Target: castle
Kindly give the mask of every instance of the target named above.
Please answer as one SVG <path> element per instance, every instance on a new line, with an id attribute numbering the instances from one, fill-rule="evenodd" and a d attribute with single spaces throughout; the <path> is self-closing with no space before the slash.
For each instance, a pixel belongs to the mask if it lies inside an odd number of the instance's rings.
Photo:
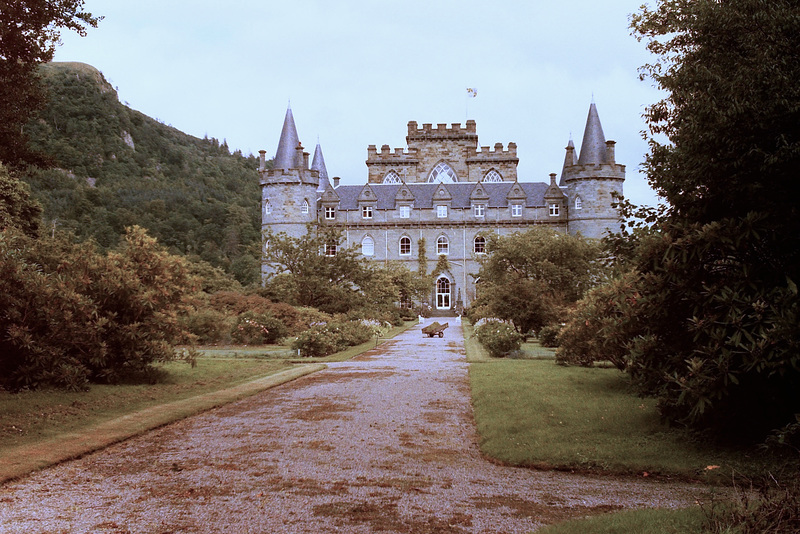
<path id="1" fill-rule="evenodd" d="M 299 141 L 291 109 L 287 110 L 272 169 L 267 169 L 265 151 L 260 151 L 260 182 L 262 193 L 262 229 L 297 237 L 305 233 L 307 223 L 341 228 L 345 242 L 326 246 L 325 254 L 334 255 L 338 246 L 357 246 L 362 254 L 373 261 L 399 261 L 416 271 L 422 258 L 427 260 L 427 273 L 433 271 L 441 254 L 447 258 L 447 269 L 440 273 L 430 289 L 429 305 L 442 314 L 468 306 L 474 298 L 480 256 L 486 253 L 487 236 L 525 231 L 540 224 L 568 233 L 597 239 L 619 226 L 619 215 L 612 205 L 615 196 L 622 194 L 626 167 L 615 162 L 615 142 L 605 140 L 595 103 L 591 103 L 579 154 L 570 138 L 559 181 L 553 172 L 548 183 L 518 181 L 516 143 L 479 147 L 475 121 L 436 125 L 408 122 L 407 148 L 367 147 L 368 180 L 364 185 L 339 185 L 339 178 L 329 179 L 319 143 L 309 167 L 309 156 Z M 270 267 L 262 261 L 262 276 L 266 278 Z"/>

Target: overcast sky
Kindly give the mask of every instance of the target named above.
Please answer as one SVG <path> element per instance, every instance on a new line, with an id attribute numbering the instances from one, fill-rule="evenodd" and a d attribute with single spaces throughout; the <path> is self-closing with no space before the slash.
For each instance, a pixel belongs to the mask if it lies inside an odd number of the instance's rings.
<path id="1" fill-rule="evenodd" d="M 560 173 L 570 134 L 579 148 L 590 102 L 596 102 L 606 138 L 616 140 L 617 161 L 628 166 L 624 192 L 633 203 L 655 204 L 657 199 L 638 170 L 648 148 L 641 137 L 643 109 L 660 98 L 650 82 L 638 80 L 638 68 L 651 59 L 645 48 L 630 35 L 629 18 L 643 0 L 575 0 L 561 3 L 536 0 L 495 0 L 487 2 L 444 0 L 229 0 L 85 0 L 85 9 L 106 18 L 84 38 L 66 32 L 54 60 L 86 62 L 102 71 L 127 105 L 192 135 L 226 139 L 231 149 L 256 154 L 261 148 L 273 157 L 288 102 L 291 106 L 301 141 L 311 155 L 319 138 L 330 176 L 340 176 L 345 184 L 365 184 L 367 145 L 404 147 L 408 121 L 438 124 L 476 120 L 480 146 L 517 142 L 520 181 L 547 181 L 549 172 Z M 477 88 L 476 98 L 467 99 L 467 86 Z"/>

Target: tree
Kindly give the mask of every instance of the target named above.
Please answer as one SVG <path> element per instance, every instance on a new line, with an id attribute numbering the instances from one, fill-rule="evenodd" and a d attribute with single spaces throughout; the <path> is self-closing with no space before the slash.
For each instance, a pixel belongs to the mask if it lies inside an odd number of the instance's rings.
<path id="1" fill-rule="evenodd" d="M 792 422 L 800 411 L 800 373 L 797 281 L 800 277 L 800 218 L 798 212 L 796 176 L 800 155 L 800 5 L 790 1 L 733 0 L 729 1 L 660 0 L 652 10 L 646 7 L 631 20 L 634 33 L 658 58 L 642 69 L 642 76 L 651 78 L 667 96 L 647 109 L 649 153 L 645 165 L 650 183 L 670 205 L 655 222 L 655 232 L 645 232 L 631 264 L 639 274 L 630 290 L 636 295 L 638 326 L 629 334 L 627 367 L 640 391 L 658 396 L 661 413 L 669 420 L 737 439 L 759 439 L 776 427 Z"/>
<path id="2" fill-rule="evenodd" d="M 473 318 L 492 317 L 512 321 L 518 331 L 523 334 L 558 320 L 563 314 L 564 307 L 576 302 L 588 289 L 597 283 L 602 269 L 598 260 L 600 249 L 599 244 L 578 236 L 567 235 L 550 229 L 537 227 L 525 233 L 517 233 L 506 236 L 491 236 L 487 245 L 488 255 L 481 263 L 478 295 L 470 314 Z"/>
<path id="3" fill-rule="evenodd" d="M 46 98 L 36 72 L 37 65 L 51 60 L 60 37 L 60 29 L 68 29 L 85 36 L 87 26 L 96 27 L 99 19 L 82 10 L 84 0 L 0 0 L 0 94 L 3 100 L 0 110 L 0 161 L 13 165 L 25 162 L 37 162 L 41 159 L 34 156 L 28 148 L 23 128 L 36 111 L 44 105 Z"/>
<path id="4" fill-rule="evenodd" d="M 303 237 L 295 238 L 282 233 L 276 234 L 270 232 L 265 236 L 267 247 L 264 259 L 271 272 L 267 280 L 267 288 L 276 283 L 280 286 L 274 288 L 277 293 L 294 305 L 314 307 L 327 313 L 341 313 L 362 307 L 368 302 L 362 289 L 369 286 L 373 274 L 363 257 L 353 248 L 342 248 L 342 233 L 335 229 L 316 228 L 309 226 Z"/>
<path id="5" fill-rule="evenodd" d="M 0 162 L 0 232 L 10 227 L 17 228 L 27 235 L 35 237 L 39 234 L 41 207 L 30 195 L 30 189 L 27 184 L 18 180 L 11 176 L 7 169 Z"/>

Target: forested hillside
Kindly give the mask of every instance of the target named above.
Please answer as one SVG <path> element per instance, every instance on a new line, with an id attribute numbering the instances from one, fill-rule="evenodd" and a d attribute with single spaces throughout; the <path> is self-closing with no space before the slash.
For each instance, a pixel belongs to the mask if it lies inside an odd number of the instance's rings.
<path id="1" fill-rule="evenodd" d="M 118 244 L 127 226 L 139 224 L 173 252 L 198 257 L 233 274 L 239 281 L 247 284 L 259 280 L 260 202 L 256 157 L 230 151 L 226 143 L 213 138 L 200 139 L 183 133 L 120 103 L 116 91 L 94 67 L 80 63 L 50 63 L 42 66 L 40 71 L 50 95 L 49 103 L 27 127 L 33 147 L 51 159 L 54 167 L 48 170 L 30 168 L 24 176 L 44 209 L 45 231 L 72 231 L 81 239 L 93 237 L 102 248 Z"/>

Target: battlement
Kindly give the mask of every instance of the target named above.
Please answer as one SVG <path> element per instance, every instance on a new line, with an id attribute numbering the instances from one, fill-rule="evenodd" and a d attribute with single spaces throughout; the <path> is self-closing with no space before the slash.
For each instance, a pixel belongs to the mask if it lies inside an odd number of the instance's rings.
<path id="1" fill-rule="evenodd" d="M 260 185 L 275 184 L 296 184 L 319 185 L 319 171 L 308 169 L 258 169 L 261 176 Z"/>
<path id="2" fill-rule="evenodd" d="M 396 163 L 398 162 L 407 163 L 411 161 L 416 161 L 418 154 L 418 150 L 414 148 L 406 150 L 402 148 L 396 148 L 392 149 L 387 145 L 382 145 L 380 151 L 377 150 L 376 145 L 369 145 L 367 150 L 369 163 Z"/>
<path id="3" fill-rule="evenodd" d="M 408 138 L 442 138 L 465 137 L 477 137 L 476 124 L 475 120 L 467 120 L 466 127 L 462 127 L 461 123 L 453 123 L 449 128 L 446 123 L 438 123 L 434 129 L 432 123 L 424 123 L 420 129 L 416 121 L 409 121 L 408 126 Z"/>
<path id="4" fill-rule="evenodd" d="M 467 148 L 467 158 L 470 160 L 486 160 L 490 159 L 495 160 L 499 158 L 506 159 L 517 159 L 517 145 L 513 142 L 509 142 L 507 150 L 504 150 L 502 143 L 495 143 L 494 147 L 492 148 L 488 146 L 481 146 L 480 150 L 473 148 Z"/>

